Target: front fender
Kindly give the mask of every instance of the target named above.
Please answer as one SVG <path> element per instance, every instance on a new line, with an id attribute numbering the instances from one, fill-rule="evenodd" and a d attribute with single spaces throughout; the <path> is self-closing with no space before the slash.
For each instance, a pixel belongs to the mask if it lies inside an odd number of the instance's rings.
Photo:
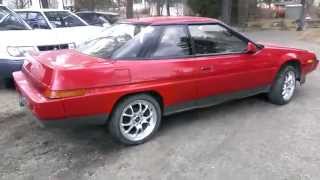
<path id="1" fill-rule="evenodd" d="M 283 65 L 291 61 L 295 61 L 301 64 L 299 55 L 295 53 L 287 53 L 283 55 L 282 55 L 279 62 L 278 63 L 279 66 L 277 67 L 281 68 L 282 66 Z"/>

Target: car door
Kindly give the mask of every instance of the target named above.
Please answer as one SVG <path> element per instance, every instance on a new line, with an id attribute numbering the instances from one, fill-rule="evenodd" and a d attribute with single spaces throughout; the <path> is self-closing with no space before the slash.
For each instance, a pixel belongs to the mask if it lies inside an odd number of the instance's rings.
<path id="1" fill-rule="evenodd" d="M 246 50 L 249 40 L 219 24 L 200 24 L 196 25 L 189 25 L 188 27 L 192 39 L 195 59 L 198 63 L 200 76 L 198 83 L 197 81 L 198 97 L 200 99 L 204 99 L 211 97 L 215 99 L 220 96 L 224 98 L 229 95 L 234 96 L 236 92 L 239 95 L 245 96 L 245 95 L 265 88 L 272 82 L 272 62 L 268 60 L 269 56 L 261 52 L 247 53 Z"/>

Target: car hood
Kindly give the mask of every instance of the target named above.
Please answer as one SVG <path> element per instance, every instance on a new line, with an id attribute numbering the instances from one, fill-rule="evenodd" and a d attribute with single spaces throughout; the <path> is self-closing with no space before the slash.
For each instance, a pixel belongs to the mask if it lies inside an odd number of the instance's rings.
<path id="1" fill-rule="evenodd" d="M 275 49 L 285 50 L 296 51 L 308 51 L 306 50 L 301 49 L 285 46 L 280 45 L 269 43 L 260 43 L 263 44 L 266 48 Z"/>

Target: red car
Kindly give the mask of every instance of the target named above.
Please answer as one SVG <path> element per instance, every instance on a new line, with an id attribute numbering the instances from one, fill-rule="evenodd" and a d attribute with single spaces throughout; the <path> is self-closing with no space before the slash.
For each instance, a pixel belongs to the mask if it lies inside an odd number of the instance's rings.
<path id="1" fill-rule="evenodd" d="M 256 43 L 217 20 L 197 17 L 153 17 L 127 20 L 108 29 L 105 34 L 90 41 L 75 50 L 66 50 L 43 53 L 29 58 L 25 61 L 22 70 L 13 74 L 17 89 L 21 96 L 21 102 L 27 106 L 39 121 L 43 124 L 76 122 L 99 123 L 107 123 L 112 136 L 120 142 L 131 145 L 140 144 L 151 138 L 159 128 L 162 117 L 175 113 L 193 109 L 215 105 L 227 101 L 263 93 L 267 95 L 272 103 L 280 105 L 287 104 L 292 98 L 295 92 L 297 82 L 304 83 L 307 74 L 316 69 L 318 62 L 314 53 L 308 51 L 271 45 L 264 45 Z"/>

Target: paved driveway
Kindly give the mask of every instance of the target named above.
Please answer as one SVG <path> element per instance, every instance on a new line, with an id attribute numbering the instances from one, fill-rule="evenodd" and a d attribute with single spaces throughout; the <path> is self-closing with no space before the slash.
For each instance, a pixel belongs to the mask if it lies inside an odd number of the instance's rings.
<path id="1" fill-rule="evenodd" d="M 128 147 L 115 144 L 110 140 L 110 136 L 104 127 L 98 127 L 67 129 L 41 129 L 18 107 L 17 96 L 13 90 L 0 90 L 0 179 L 58 179 L 108 179 L 112 180 L 137 179 L 161 179 L 184 180 L 188 179 L 245 180 L 320 180 L 320 82 L 320 75 L 319 70 L 308 77 L 307 84 L 300 88 L 291 104 L 282 107 L 269 104 L 264 98 L 259 96 L 236 101 L 213 107 L 184 113 L 165 118 L 157 136 L 149 142 L 140 146 Z M 262 41 L 275 42 L 320 52 L 320 45 L 298 40 L 296 32 L 263 31 L 263 32 L 249 33 L 249 36 Z"/>

